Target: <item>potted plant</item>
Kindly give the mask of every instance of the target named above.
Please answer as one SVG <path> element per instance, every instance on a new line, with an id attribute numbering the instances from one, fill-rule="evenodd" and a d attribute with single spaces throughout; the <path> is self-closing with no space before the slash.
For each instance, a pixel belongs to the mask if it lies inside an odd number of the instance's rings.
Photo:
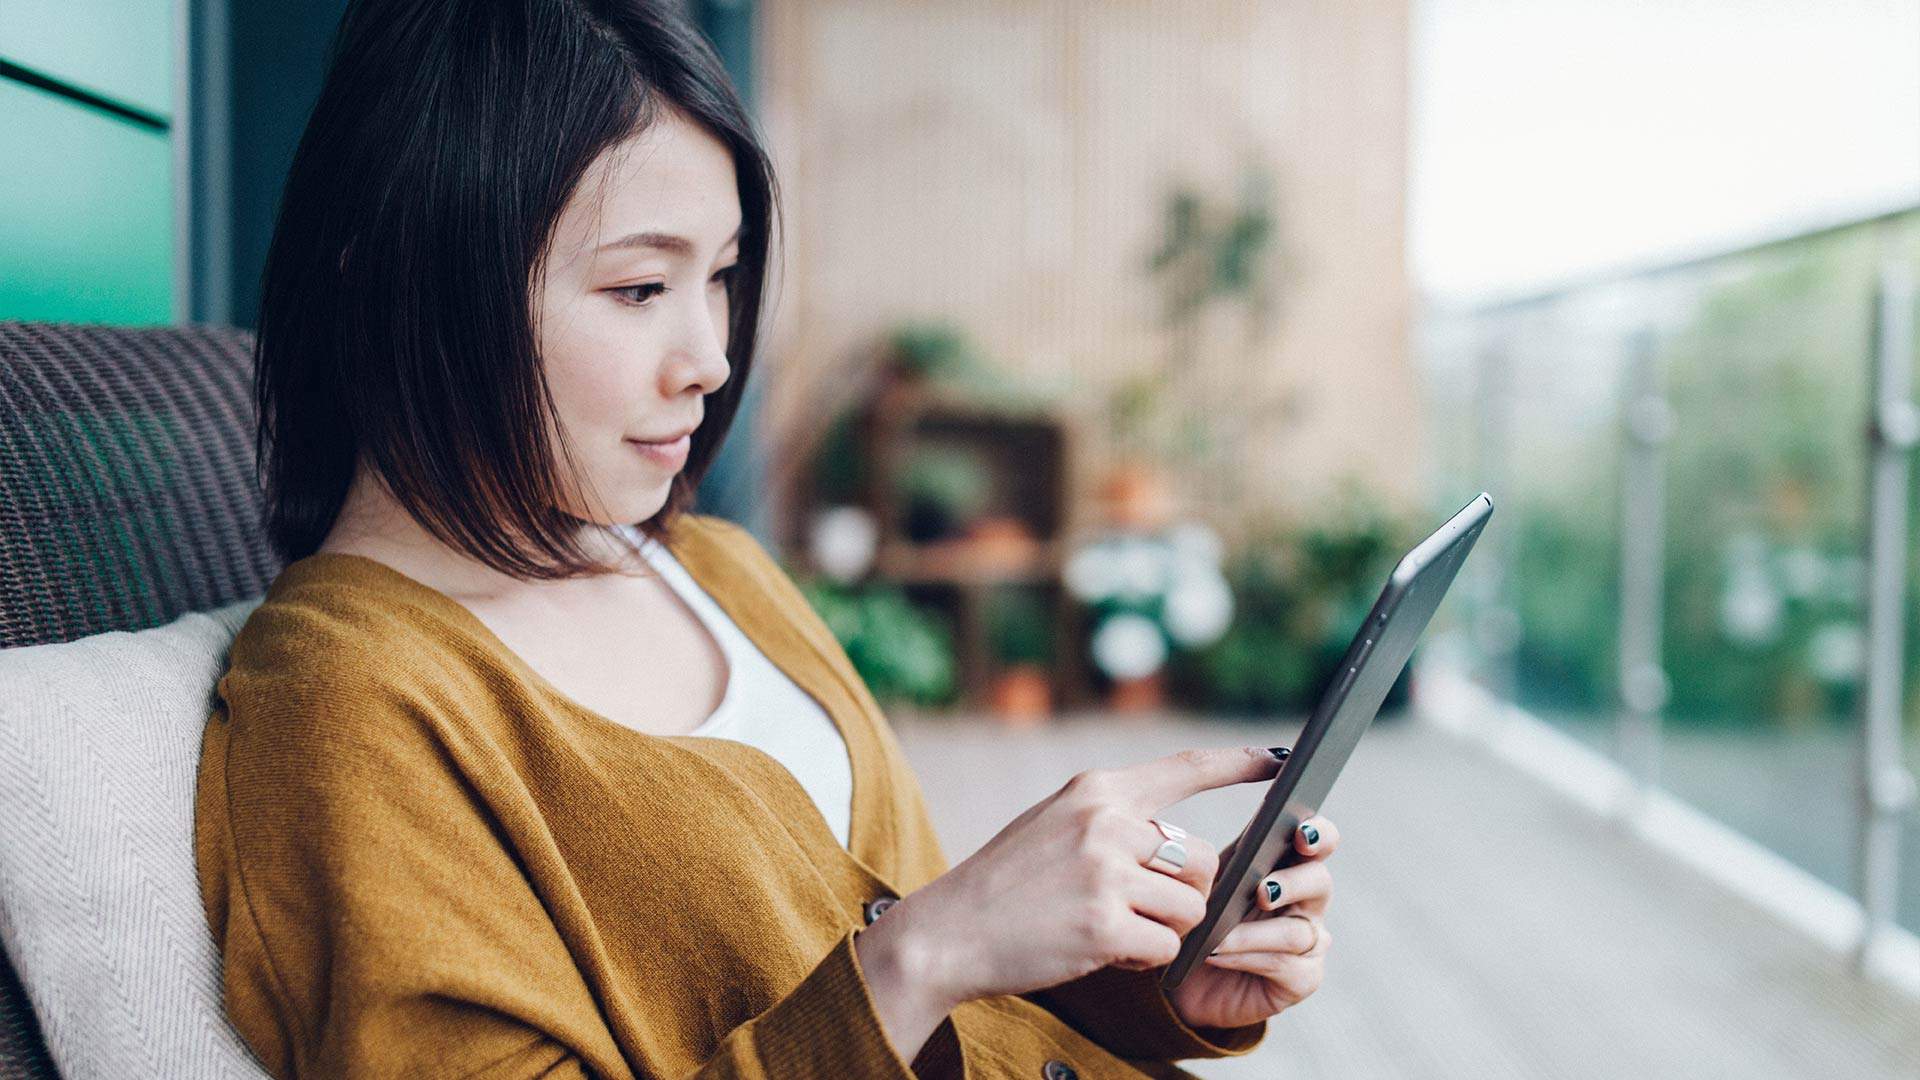
<path id="1" fill-rule="evenodd" d="M 1111 680 L 1107 705 L 1116 712 L 1152 709 L 1165 705 L 1169 683 L 1165 666 L 1174 650 L 1201 648 L 1217 639 L 1227 628 L 1234 609 L 1234 597 L 1219 568 L 1220 542 L 1211 529 L 1198 522 L 1183 522 L 1163 529 L 1148 531 L 1113 530 L 1081 545 L 1070 557 L 1064 570 L 1067 589 L 1090 609 L 1090 649 L 1096 668 Z"/>
<path id="2" fill-rule="evenodd" d="M 967 451 L 951 447 L 921 446 L 912 450 L 902 468 L 898 486 L 904 533 L 914 543 L 928 543 L 961 535 L 967 524 L 984 509 L 991 494 L 992 478 L 985 465 Z"/>
<path id="3" fill-rule="evenodd" d="M 955 323 L 943 320 L 906 321 L 895 326 L 887 338 L 887 363 L 881 403 L 883 407 L 936 397 L 957 399 L 991 411 L 1012 415 L 1025 415 L 1052 411 L 1070 383 L 1037 377 L 1033 371 L 1013 371 L 1001 364 Z"/>
<path id="4" fill-rule="evenodd" d="M 1255 526 L 1247 542 L 1226 561 L 1225 574 L 1237 607 L 1225 633 L 1205 648 L 1174 656 L 1169 673 L 1174 695 L 1209 711 L 1253 717 L 1299 713 L 1311 708 L 1319 691 L 1335 674 L 1352 634 L 1364 618 L 1408 537 L 1403 523 L 1362 499 L 1350 501 L 1343 512 L 1307 527 L 1268 521 Z M 1404 672 L 1383 703 L 1383 713 L 1397 711 L 1408 698 L 1408 678 Z"/>
<path id="5" fill-rule="evenodd" d="M 891 333 L 890 342 L 894 364 L 901 374 L 911 380 L 941 381 L 958 378 L 978 364 L 977 356 L 965 335 L 956 325 L 942 321 L 902 323 Z"/>
<path id="6" fill-rule="evenodd" d="M 868 461 L 861 442 L 858 409 L 846 408 L 841 411 L 827 427 L 814 452 L 812 474 L 815 500 L 824 505 L 842 505 L 858 503 L 864 498 L 870 483 Z"/>
<path id="7" fill-rule="evenodd" d="M 1188 468 L 1219 473 L 1232 487 L 1238 475 L 1220 455 L 1254 425 L 1268 425 L 1288 417 L 1297 404 L 1289 391 L 1262 391 L 1257 373 L 1269 355 L 1258 347 L 1270 331 L 1278 301 L 1272 255 L 1278 225 L 1272 174 L 1257 163 L 1243 170 L 1238 198 L 1230 204 L 1187 186 L 1177 186 L 1165 196 L 1160 237 L 1144 266 L 1161 296 L 1160 315 L 1168 348 L 1151 365 L 1124 378 L 1110 390 L 1105 409 L 1118 459 L 1105 485 L 1115 493 L 1109 500 L 1120 517 L 1148 516 L 1156 526 L 1165 522 L 1167 512 L 1157 507 L 1153 490 L 1174 486 L 1168 475 Z M 1246 330 L 1234 358 L 1242 369 L 1227 379 L 1191 378 L 1211 363 L 1206 346 L 1219 342 L 1223 320 L 1243 319 Z"/>
<path id="8" fill-rule="evenodd" d="M 1051 673 L 1053 662 L 1051 625 L 1043 606 L 1030 590 L 1005 586 L 989 594 L 987 619 L 989 644 L 998 669 L 988 695 L 994 715 L 1012 726 L 1031 726 L 1050 716 L 1053 710 Z"/>
<path id="9" fill-rule="evenodd" d="M 1111 528 L 1130 531 L 1149 531 L 1166 525 L 1175 511 L 1172 484 L 1163 470 L 1140 458 L 1128 458 L 1121 461 L 1108 470 L 1099 488 L 1101 516 Z"/>
<path id="10" fill-rule="evenodd" d="M 921 707 L 950 704 L 956 691 L 953 631 L 941 617 L 913 605 L 898 587 L 878 584 L 846 585 L 824 578 L 795 576 L 803 594 L 833 633 L 878 701 L 904 702 Z"/>

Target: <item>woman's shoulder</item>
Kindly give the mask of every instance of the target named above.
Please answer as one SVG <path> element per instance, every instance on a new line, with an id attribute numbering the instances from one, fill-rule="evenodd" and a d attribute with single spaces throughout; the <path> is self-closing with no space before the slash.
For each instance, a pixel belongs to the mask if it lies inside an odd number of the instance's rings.
<path id="1" fill-rule="evenodd" d="M 233 639 L 219 688 L 221 699 L 263 711 L 282 698 L 317 698 L 350 707 L 378 702 L 387 709 L 428 707 L 459 714 L 463 723 L 483 721 L 489 715 L 522 707 L 535 695 L 502 643 L 473 612 L 445 594 L 377 559 L 341 551 L 322 551 L 294 561 L 281 571 Z M 666 543 L 676 557 L 722 591 L 744 591 L 783 607 L 799 594 L 752 532 L 722 517 L 687 513 L 673 521 Z"/>
<path id="2" fill-rule="evenodd" d="M 359 555 L 323 551 L 295 561 L 282 570 L 240 628 L 229 651 L 227 672 L 288 675 L 369 672 L 395 673 L 411 665 L 436 663 L 457 642 L 458 627 L 444 607 L 455 602 L 381 563 Z"/>
<path id="3" fill-rule="evenodd" d="M 216 692 L 216 722 L 227 724 L 240 741 L 286 753 L 296 744 L 394 740 L 405 732 L 431 742 L 434 730 L 453 722 L 469 729 L 508 709 L 501 691 L 511 671 L 464 622 L 457 602 L 375 560 L 353 555 L 318 553 L 293 562 L 280 572 L 233 639 Z"/>

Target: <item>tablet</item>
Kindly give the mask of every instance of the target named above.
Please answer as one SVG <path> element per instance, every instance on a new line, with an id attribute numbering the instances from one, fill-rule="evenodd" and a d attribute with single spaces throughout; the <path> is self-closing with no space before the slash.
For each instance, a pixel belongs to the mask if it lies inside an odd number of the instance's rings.
<path id="1" fill-rule="evenodd" d="M 1230 861 L 1217 872 L 1203 920 L 1184 937 L 1181 950 L 1161 979 L 1162 988 L 1173 989 L 1255 906 L 1254 888 L 1260 879 L 1280 868 L 1303 860 L 1291 842 L 1297 824 L 1319 813 L 1332 784 L 1407 663 L 1415 645 L 1491 515 L 1492 499 L 1483 492 L 1401 559 L 1353 640 L 1260 806 L 1241 834 Z"/>

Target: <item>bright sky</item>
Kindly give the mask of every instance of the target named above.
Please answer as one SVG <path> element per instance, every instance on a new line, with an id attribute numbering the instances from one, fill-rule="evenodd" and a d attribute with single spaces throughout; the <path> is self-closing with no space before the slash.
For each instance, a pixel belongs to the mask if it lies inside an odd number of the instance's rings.
<path id="1" fill-rule="evenodd" d="M 1414 0 L 1413 130 L 1409 252 L 1413 280 L 1437 300 L 1459 300 L 1526 290 L 1589 271 L 1712 250 L 1920 201 L 1920 0 Z"/>

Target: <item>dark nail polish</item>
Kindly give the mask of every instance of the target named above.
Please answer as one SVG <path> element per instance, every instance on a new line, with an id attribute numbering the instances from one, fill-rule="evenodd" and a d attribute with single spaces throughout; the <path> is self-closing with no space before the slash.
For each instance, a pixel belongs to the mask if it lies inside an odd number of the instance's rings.
<path id="1" fill-rule="evenodd" d="M 1279 882 L 1270 880 L 1263 883 L 1267 894 L 1267 898 L 1270 903 L 1277 902 L 1280 897 L 1282 892 L 1282 888 Z"/>
<path id="2" fill-rule="evenodd" d="M 1309 845 L 1315 845 L 1319 842 L 1320 836 L 1319 832 L 1315 826 L 1309 824 L 1301 826 L 1301 831 Z"/>
<path id="3" fill-rule="evenodd" d="M 1284 762 L 1290 755 L 1290 748 L 1284 747 L 1274 747 L 1268 748 L 1270 753 L 1277 759 Z"/>

